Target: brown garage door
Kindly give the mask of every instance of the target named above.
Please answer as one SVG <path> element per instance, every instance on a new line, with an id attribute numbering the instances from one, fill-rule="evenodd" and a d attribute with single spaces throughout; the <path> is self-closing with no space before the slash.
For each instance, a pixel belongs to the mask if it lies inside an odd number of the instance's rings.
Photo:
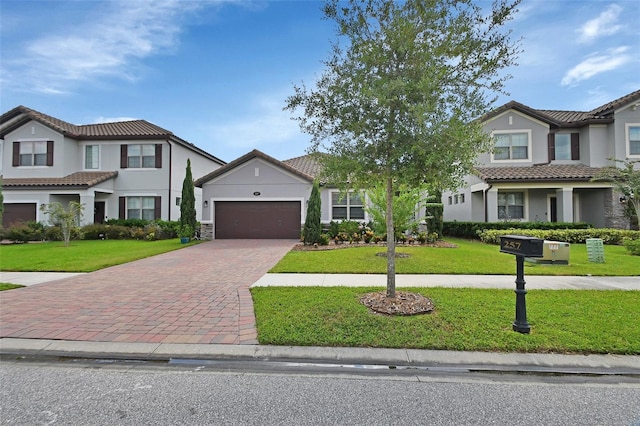
<path id="1" fill-rule="evenodd" d="M 2 226 L 6 228 L 10 227 L 12 224 L 21 222 L 36 221 L 36 203 L 8 203 L 4 205 L 4 211 L 2 219 Z"/>
<path id="2" fill-rule="evenodd" d="M 215 202 L 215 238 L 224 239 L 299 239 L 301 230 L 300 216 L 301 210 L 300 202 L 279 201 L 266 201 L 262 202 Z"/>

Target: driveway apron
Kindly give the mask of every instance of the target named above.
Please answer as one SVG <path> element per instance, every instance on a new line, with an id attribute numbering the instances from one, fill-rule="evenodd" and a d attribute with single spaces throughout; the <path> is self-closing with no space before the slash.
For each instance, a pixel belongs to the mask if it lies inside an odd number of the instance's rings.
<path id="1" fill-rule="evenodd" d="M 57 281 L 9 291 L 0 292 L 0 337 L 118 342 L 172 343 L 257 344 L 257 336 L 253 307 L 249 287 L 281 259 L 297 242 L 292 240 L 214 240 L 152 257 Z"/>

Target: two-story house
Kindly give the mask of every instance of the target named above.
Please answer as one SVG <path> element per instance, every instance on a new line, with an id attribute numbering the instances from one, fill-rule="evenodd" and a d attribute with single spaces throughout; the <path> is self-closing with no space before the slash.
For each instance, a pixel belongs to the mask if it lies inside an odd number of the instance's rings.
<path id="1" fill-rule="evenodd" d="M 84 205 L 83 223 L 101 223 L 110 218 L 130 218 L 178 220 L 180 215 L 180 197 L 188 159 L 190 159 L 193 176 L 202 176 L 226 163 L 169 131 L 143 120 L 84 125 L 75 125 L 22 106 L 18 106 L 0 116 L 0 171 L 4 201 L 3 227 L 18 221 L 46 221 L 39 207 L 56 201 L 64 205 L 73 200 Z M 196 190 L 196 210 L 200 219 L 202 200 L 201 191 Z"/>
<path id="2" fill-rule="evenodd" d="M 624 199 L 608 183 L 591 181 L 602 167 L 615 164 L 611 159 L 640 159 L 640 90 L 627 95 L 587 112 L 571 111 L 540 110 L 512 101 L 488 113 L 482 120 L 485 131 L 492 136 L 493 151 L 479 155 L 476 173 L 467 177 L 465 187 L 455 192 L 443 192 L 444 220 L 495 222 L 506 220 L 517 221 L 588 222 L 597 227 L 627 228 L 630 222 L 624 215 Z"/>

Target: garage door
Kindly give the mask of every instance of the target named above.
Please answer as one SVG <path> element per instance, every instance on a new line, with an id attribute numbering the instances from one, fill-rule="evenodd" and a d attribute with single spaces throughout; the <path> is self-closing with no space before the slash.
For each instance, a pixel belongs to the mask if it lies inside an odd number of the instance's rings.
<path id="1" fill-rule="evenodd" d="M 10 227 L 10 225 L 14 223 L 34 221 L 36 220 L 36 203 L 8 203 L 4 205 L 4 211 L 2 219 L 2 226 L 6 228 Z"/>
<path id="2" fill-rule="evenodd" d="M 266 201 L 262 202 L 215 202 L 215 238 L 224 239 L 299 239 L 301 234 L 301 202 L 279 201 Z"/>

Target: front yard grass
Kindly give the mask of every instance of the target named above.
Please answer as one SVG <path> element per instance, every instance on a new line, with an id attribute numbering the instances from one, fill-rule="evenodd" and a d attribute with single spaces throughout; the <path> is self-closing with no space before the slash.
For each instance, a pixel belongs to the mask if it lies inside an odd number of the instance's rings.
<path id="1" fill-rule="evenodd" d="M 640 291 L 553 290 L 531 290 L 527 295 L 528 320 L 532 328 L 529 336 L 512 331 L 512 325 L 515 315 L 515 296 L 513 290 L 424 288 L 402 289 L 424 294 L 435 302 L 435 311 L 430 314 L 405 317 L 374 314 L 358 301 L 360 295 L 379 289 L 370 288 L 318 287 L 259 287 L 251 289 L 256 316 L 259 343 L 273 345 L 375 347 L 479 351 L 640 354 Z"/>
<path id="2" fill-rule="evenodd" d="M 25 287 L 22 285 L 7 283 L 1 283 L 0 281 L 0 291 L 2 291 L 19 288 Z"/>
<path id="3" fill-rule="evenodd" d="M 499 246 L 486 244 L 476 241 L 446 238 L 446 241 L 456 244 L 458 248 L 443 248 L 420 246 L 399 246 L 397 252 L 410 254 L 409 258 L 396 258 L 396 272 L 400 274 L 460 274 L 483 275 L 515 275 L 515 256 L 499 252 Z M 331 250 L 291 251 L 276 265 L 269 271 L 273 273 L 386 273 L 386 257 L 375 256 L 377 253 L 386 251 L 386 247 L 361 245 L 347 248 Z M 585 244 L 572 244 L 570 248 L 570 265 L 544 265 L 525 262 L 525 275 L 606 276 L 640 276 L 640 257 L 630 255 L 624 246 L 605 245 L 605 263 L 589 263 Z"/>
<path id="4" fill-rule="evenodd" d="M 0 269 L 4 271 L 23 272 L 89 272 L 175 250 L 195 243 L 181 244 L 177 238 L 167 240 L 149 241 L 127 240 L 90 240 L 72 241 L 69 246 L 65 247 L 63 242 L 52 242 L 0 245 Z"/>

